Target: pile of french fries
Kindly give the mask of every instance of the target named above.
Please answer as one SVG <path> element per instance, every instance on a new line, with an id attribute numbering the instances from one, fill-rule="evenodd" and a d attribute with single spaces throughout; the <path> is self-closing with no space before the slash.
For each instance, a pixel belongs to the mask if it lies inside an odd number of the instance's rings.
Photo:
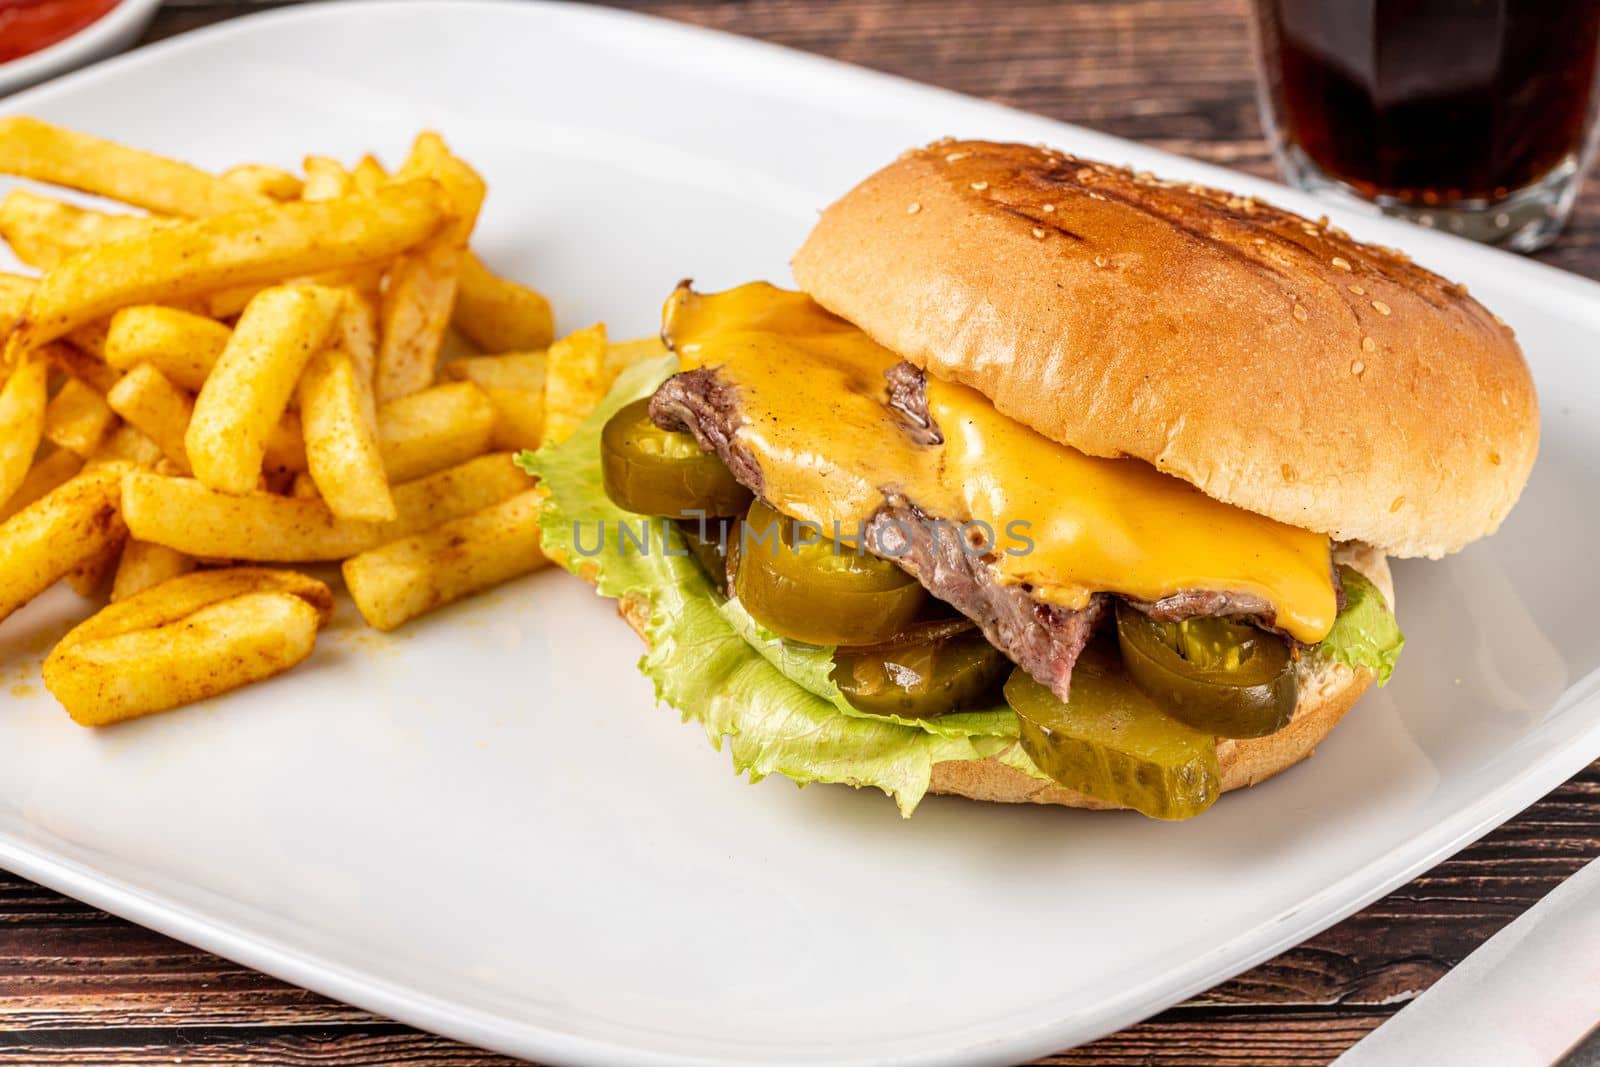
<path id="1" fill-rule="evenodd" d="M 486 185 L 435 133 L 422 133 L 392 174 L 370 155 L 347 167 L 323 155 L 305 158 L 302 174 L 250 163 L 217 173 L 26 117 L 0 118 L 0 173 L 122 202 L 138 212 L 92 210 L 17 184 L 0 204 L 0 236 L 37 276 L 0 276 L 0 622 L 61 579 L 91 601 L 111 601 L 61 639 L 44 664 L 44 682 L 77 723 L 99 726 L 179 706 L 275 675 L 306 659 L 335 602 L 326 583 L 281 566 L 340 562 L 343 581 L 365 621 L 386 632 L 436 608 L 540 568 L 537 488 L 512 463 L 513 452 L 571 432 L 628 363 L 663 351 L 654 339 L 611 345 L 601 324 L 553 342 L 550 304 L 537 292 L 492 273 L 469 247 Z"/>

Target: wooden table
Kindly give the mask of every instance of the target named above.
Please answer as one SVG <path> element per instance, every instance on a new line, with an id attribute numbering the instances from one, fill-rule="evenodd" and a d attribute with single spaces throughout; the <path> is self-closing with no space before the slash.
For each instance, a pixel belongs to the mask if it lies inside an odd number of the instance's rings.
<path id="1" fill-rule="evenodd" d="M 1259 174 L 1273 173 L 1259 125 L 1242 0 L 618 0 L 624 6 L 749 35 L 904 75 Z M 237 1063 L 288 1065 L 486 1065 L 511 1063 L 297 989 L 0 873 L 0 1063 L 74 1064 Z M 1598 763 L 1462 854 L 1296 949 L 1155 1018 L 1089 1046 L 1039 1061 L 1057 1065 L 1306 1065 L 1327 1063 L 1600 851 L 1600 768 Z M 1569 270 L 1600 278 L 1600 183 L 1595 183 L 1562 241 L 1539 257 Z M 169 0 L 147 37 L 153 40 L 270 5 L 243 0 Z"/>

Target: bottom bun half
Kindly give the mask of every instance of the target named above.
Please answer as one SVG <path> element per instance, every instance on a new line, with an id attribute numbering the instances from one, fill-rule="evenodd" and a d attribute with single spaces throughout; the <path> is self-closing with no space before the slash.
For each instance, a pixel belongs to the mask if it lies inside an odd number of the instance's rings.
<path id="1" fill-rule="evenodd" d="M 1300 661 L 1299 702 L 1288 726 L 1268 736 L 1249 739 L 1220 739 L 1216 748 L 1225 792 L 1262 782 L 1306 758 L 1362 696 L 1374 678 L 1369 670 L 1304 656 Z M 1095 810 L 1113 810 L 1121 807 L 1042 780 L 991 759 L 940 762 L 933 765 L 928 793 L 961 796 L 980 801 L 1055 805 Z M 1348 544 L 1336 549 L 1336 561 L 1353 567 L 1374 582 L 1392 608 L 1394 603 L 1392 578 L 1384 554 L 1364 545 Z M 618 613 L 643 640 L 649 615 L 646 606 L 636 599 L 619 600 Z"/>

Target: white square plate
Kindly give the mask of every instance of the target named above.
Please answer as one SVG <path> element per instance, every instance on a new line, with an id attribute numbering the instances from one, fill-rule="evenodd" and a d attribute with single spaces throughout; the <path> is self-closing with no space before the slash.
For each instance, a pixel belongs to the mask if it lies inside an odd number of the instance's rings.
<path id="1" fill-rule="evenodd" d="M 1393 685 L 1368 697 L 1308 764 L 1177 826 L 1133 816 L 1011 809 L 933 798 L 908 823 L 877 793 L 738 781 L 696 728 L 681 725 L 632 668 L 640 649 L 608 605 L 565 574 L 546 573 L 383 638 L 361 630 L 348 605 L 307 668 L 220 701 L 99 733 L 77 729 L 37 686 L 39 655 L 84 605 L 59 591 L 0 626 L 5 704 L 0 719 L 0 864 L 180 938 L 325 993 L 470 1042 L 558 1064 L 966 1064 L 1010 1062 L 1110 1032 L 1223 979 L 1327 926 L 1501 822 L 1600 754 L 1600 575 L 1591 545 L 1600 495 L 1600 287 L 1529 262 L 1374 217 L 1341 213 L 1286 189 L 1072 127 L 768 46 L 635 16 L 541 3 L 314 5 L 242 20 L 154 47 L 7 101 L 0 111 L 25 111 L 209 165 L 377 150 L 393 163 L 419 127 L 439 127 L 492 185 L 479 248 L 498 267 L 546 289 L 568 328 L 604 317 L 618 336 L 653 332 L 661 300 L 684 275 L 711 289 L 761 277 L 780 281 L 816 210 L 902 149 L 946 133 L 1029 140 L 1268 197 L 1393 246 L 1459 279 L 1518 329 L 1545 397 L 1544 452 L 1526 496 L 1499 536 L 1445 562 L 1398 565 L 1400 616 L 1411 640 Z"/>

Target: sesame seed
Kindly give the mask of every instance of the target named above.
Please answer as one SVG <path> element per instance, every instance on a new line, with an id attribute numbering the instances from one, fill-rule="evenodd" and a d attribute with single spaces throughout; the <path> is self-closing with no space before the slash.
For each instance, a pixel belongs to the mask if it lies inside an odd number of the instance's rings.
<path id="1" fill-rule="evenodd" d="M 1502 456 L 1496 451 L 1491 451 L 1488 458 L 1491 465 L 1497 466 L 1502 464 Z"/>
<path id="2" fill-rule="evenodd" d="M 1086 167 L 1078 170 L 1075 176 L 1078 181 L 1083 182 L 1089 182 L 1094 176 L 1094 171 Z"/>
<path id="3" fill-rule="evenodd" d="M 1094 266 L 1102 268 L 1106 266 L 1106 261 L 1103 256 L 1096 255 L 1093 260 Z"/>
<path id="4" fill-rule="evenodd" d="M 1371 353 L 1376 351 L 1376 344 L 1373 338 L 1369 336 L 1364 336 L 1361 341 L 1361 347 L 1364 352 Z"/>
<path id="5" fill-rule="evenodd" d="M 920 209 L 920 203 L 916 202 L 913 202 L 907 206 L 907 214 L 916 214 Z"/>
<path id="6" fill-rule="evenodd" d="M 1364 361 L 1356 360 L 1351 365 L 1351 371 L 1355 376 L 1359 377 L 1364 373 L 1365 367 Z"/>
<path id="7" fill-rule="evenodd" d="M 953 152 L 946 155 L 945 159 L 947 163 L 955 163 L 967 157 L 969 153 L 961 152 Z"/>
<path id="8" fill-rule="evenodd" d="M 1352 268 L 1349 262 L 1341 257 L 1332 257 L 1331 263 L 1334 268 L 1345 271 L 1350 271 Z"/>
<path id="9" fill-rule="evenodd" d="M 1348 285 L 1348 287 L 1351 292 L 1357 295 L 1365 295 L 1366 290 L 1362 286 L 1355 284 Z"/>
<path id="10" fill-rule="evenodd" d="M 1397 496 L 1392 502 L 1389 509 L 1391 513 L 1398 512 L 1405 502 L 1405 497 L 1403 496 Z"/>
<path id="11" fill-rule="evenodd" d="M 1042 208 L 1043 212 L 1048 213 L 1053 213 L 1055 210 L 1055 205 L 1046 203 Z"/>
<path id="12" fill-rule="evenodd" d="M 1047 232 L 1042 228 L 1038 227 L 1034 227 L 1031 232 L 1035 238 L 1044 238 Z"/>
<path id="13" fill-rule="evenodd" d="M 1308 320 L 1308 314 L 1302 305 L 1295 304 L 1293 308 L 1293 316 L 1297 321 L 1304 322 Z"/>
<path id="14" fill-rule="evenodd" d="M 1107 198 L 1104 194 L 1092 191 L 1091 190 L 1087 195 L 1092 199 L 1106 202 Z"/>
<path id="15" fill-rule="evenodd" d="M 975 191 L 983 191 L 987 189 L 989 182 L 981 180 L 979 181 L 975 181 L 970 184 L 970 188 Z"/>
<path id="16" fill-rule="evenodd" d="M 1373 308 L 1382 315 L 1387 316 L 1391 314 L 1391 310 L 1390 306 L 1380 300 L 1375 300 L 1371 302 Z"/>
<path id="17" fill-rule="evenodd" d="M 1285 483 L 1291 483 L 1296 480 L 1297 474 L 1294 468 L 1288 464 L 1281 465 L 1281 474 Z"/>

